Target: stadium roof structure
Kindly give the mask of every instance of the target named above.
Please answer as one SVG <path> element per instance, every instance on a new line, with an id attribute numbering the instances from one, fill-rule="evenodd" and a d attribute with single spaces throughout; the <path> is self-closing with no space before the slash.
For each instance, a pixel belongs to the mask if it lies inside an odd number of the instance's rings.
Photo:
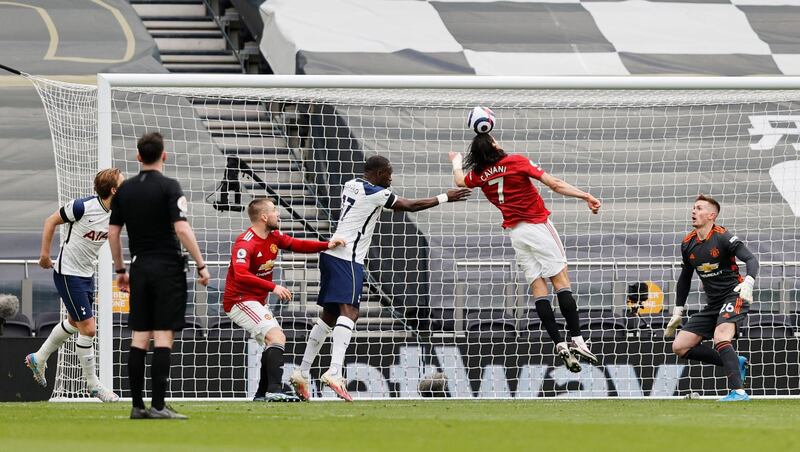
<path id="1" fill-rule="evenodd" d="M 264 25 L 260 48 L 275 72 L 281 74 L 409 74 L 546 75 L 800 75 L 800 35 L 800 0 L 679 0 L 671 1 L 522 0 L 511 2 L 475 1 L 345 0 L 333 2 L 325 0 L 269 0 L 260 6 Z"/>

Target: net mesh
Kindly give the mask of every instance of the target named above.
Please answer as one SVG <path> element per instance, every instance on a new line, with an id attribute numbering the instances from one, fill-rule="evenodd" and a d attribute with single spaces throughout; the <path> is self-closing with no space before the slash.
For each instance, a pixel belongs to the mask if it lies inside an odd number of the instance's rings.
<path id="1" fill-rule="evenodd" d="M 754 395 L 798 395 L 798 250 L 800 91 L 701 91 L 310 89 L 112 88 L 112 163 L 130 177 L 138 171 L 135 141 L 146 131 L 162 132 L 169 152 L 164 174 L 179 180 L 190 203 L 189 217 L 213 276 L 209 287 L 190 290 L 186 327 L 175 344 L 170 397 L 242 398 L 251 396 L 257 382 L 260 349 L 220 309 L 232 240 L 250 225 L 242 208 L 254 197 L 269 196 L 278 202 L 284 232 L 300 238 L 328 239 L 336 228 L 342 183 L 361 174 L 365 158 L 376 153 L 388 157 L 394 168 L 392 190 L 406 198 L 431 197 L 453 186 L 447 151 L 464 151 L 473 135 L 465 126 L 467 113 L 476 105 L 489 105 L 498 119 L 493 134 L 505 151 L 524 154 L 552 174 L 592 193 L 604 202 L 601 214 L 593 217 L 583 203 L 538 186 L 565 247 L 584 334 L 602 364 L 583 364 L 581 373 L 571 373 L 559 362 L 539 321 L 499 213 L 476 189 L 471 199 L 415 213 L 383 212 L 366 263 L 367 277 L 361 311 L 344 369 L 354 397 L 413 397 L 676 396 L 693 392 L 719 396 L 727 391 L 721 369 L 677 359 L 662 332 L 674 301 L 681 238 L 690 230 L 690 207 L 697 193 L 713 194 L 723 206 L 719 223 L 741 237 L 762 263 L 750 316 L 741 329 L 736 348 L 753 362 L 748 385 Z M 92 88 L 34 79 L 47 110 L 54 139 L 61 202 L 88 193 L 97 164 L 96 91 Z M 285 380 L 300 361 L 307 334 L 320 312 L 315 300 L 319 290 L 318 256 L 283 252 L 276 264 L 275 280 L 295 292 L 291 303 L 268 300 L 288 337 Z M 114 390 L 129 396 L 124 368 L 130 334 L 125 313 L 114 313 L 114 347 Z M 78 364 L 69 346 L 60 352 L 57 394 L 68 398 L 82 393 Z M 687 307 L 692 313 L 705 305 L 695 279 Z M 315 380 L 328 366 L 327 344 L 311 373 Z M 334 397 L 314 380 L 315 396 Z"/>

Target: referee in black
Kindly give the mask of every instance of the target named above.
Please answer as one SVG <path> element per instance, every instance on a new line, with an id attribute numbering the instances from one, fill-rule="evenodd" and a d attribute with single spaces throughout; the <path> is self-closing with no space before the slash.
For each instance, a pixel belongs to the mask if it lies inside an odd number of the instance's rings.
<path id="1" fill-rule="evenodd" d="M 113 202 L 109 228 L 109 240 L 117 276 L 119 290 L 130 292 L 130 307 L 129 324 L 133 333 L 129 354 L 128 369 L 132 402 L 131 419 L 187 419 L 164 404 L 170 372 L 170 357 L 174 333 L 183 329 L 187 298 L 187 263 L 181 248 L 181 242 L 197 265 L 198 282 L 207 286 L 210 277 L 192 229 L 187 220 L 187 201 L 178 182 L 163 175 L 163 165 L 167 158 L 162 137 L 158 132 L 144 134 L 137 142 L 138 160 L 141 164 L 141 171 L 121 185 Z M 152 363 L 152 401 L 150 410 L 146 409 L 143 399 L 145 359 L 151 338 L 155 341 Z M 124 265 L 120 235 L 123 225 L 127 228 L 131 258 L 130 278 Z"/>

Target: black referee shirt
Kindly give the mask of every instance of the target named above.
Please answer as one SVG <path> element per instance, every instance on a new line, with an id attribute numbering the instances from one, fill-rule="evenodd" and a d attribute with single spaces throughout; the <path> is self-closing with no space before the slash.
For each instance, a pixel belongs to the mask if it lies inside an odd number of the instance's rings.
<path id="1" fill-rule="evenodd" d="M 177 259 L 182 256 L 181 248 L 173 226 L 173 222 L 186 220 L 187 202 L 178 181 L 167 177 L 157 170 L 146 170 L 127 180 L 121 185 L 112 201 L 110 224 L 120 226 L 126 226 L 131 256 L 160 256 Z"/>

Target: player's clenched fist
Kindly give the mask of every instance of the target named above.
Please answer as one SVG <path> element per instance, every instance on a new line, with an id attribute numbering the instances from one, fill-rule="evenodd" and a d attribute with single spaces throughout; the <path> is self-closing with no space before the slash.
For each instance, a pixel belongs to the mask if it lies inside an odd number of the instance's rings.
<path id="1" fill-rule="evenodd" d="M 593 214 L 597 214 L 602 205 L 600 201 L 596 198 L 593 196 L 589 194 L 587 194 L 586 202 Z"/>

